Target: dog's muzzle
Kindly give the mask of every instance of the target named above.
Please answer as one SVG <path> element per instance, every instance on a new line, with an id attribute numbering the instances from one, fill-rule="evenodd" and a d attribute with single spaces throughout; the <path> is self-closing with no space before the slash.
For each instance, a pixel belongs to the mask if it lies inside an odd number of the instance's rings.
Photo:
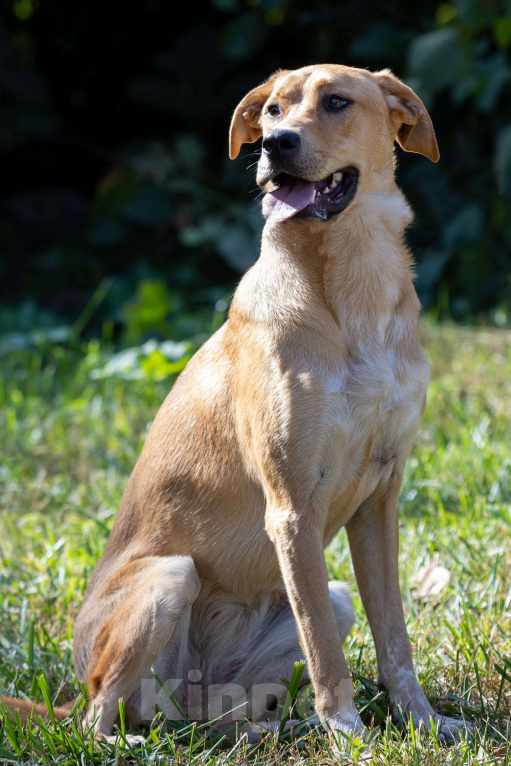
<path id="1" fill-rule="evenodd" d="M 359 172 L 356 168 L 349 166 L 336 171 L 326 178 L 317 182 L 309 182 L 285 172 L 278 173 L 271 178 L 273 188 L 268 190 L 263 205 L 263 213 L 269 223 L 280 223 L 294 216 L 313 218 L 320 220 L 326 220 L 345 209 L 355 195 L 358 186 Z"/>

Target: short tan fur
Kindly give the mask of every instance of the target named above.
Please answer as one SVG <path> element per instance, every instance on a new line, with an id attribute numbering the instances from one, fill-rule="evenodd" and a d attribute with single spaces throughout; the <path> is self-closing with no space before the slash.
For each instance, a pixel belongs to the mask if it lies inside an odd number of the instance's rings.
<path id="1" fill-rule="evenodd" d="M 343 526 L 347 531 L 357 580 L 376 646 L 380 682 L 388 689 L 394 713 L 413 714 L 414 723 L 442 725 L 442 732 L 457 733 L 458 721 L 439 718 L 425 698 L 415 675 L 399 590 L 397 501 L 405 466 L 425 404 L 429 370 L 417 337 L 419 305 L 412 281 L 411 259 L 402 237 L 413 215 L 394 179 L 394 143 L 437 162 L 439 154 L 430 117 L 417 95 L 389 72 L 373 72 L 336 65 L 325 65 L 278 72 L 243 98 L 232 119 L 229 154 L 235 159 L 243 143 L 267 137 L 277 129 L 299 135 L 300 146 L 286 167 L 295 176 L 313 184 L 348 166 L 358 170 L 357 192 L 346 208 L 325 220 L 300 215 L 264 228 L 260 258 L 241 280 L 224 326 L 199 350 L 178 379 L 156 417 L 124 495 L 110 538 L 89 584 L 73 635 L 76 675 L 90 687 L 89 717 L 96 720 L 96 735 L 111 735 L 122 697 L 135 723 L 140 717 L 140 683 L 153 666 L 163 680 L 199 668 L 205 684 L 236 683 L 247 688 L 289 676 L 295 660 L 306 658 L 304 681 L 314 683 L 318 715 L 335 730 L 363 731 L 342 646 L 354 618 L 349 596 L 343 584 L 328 583 L 324 549 Z M 260 187 L 270 192 L 275 176 L 275 161 L 263 151 L 256 176 Z M 351 105 L 334 117 L 322 107 L 328 94 L 341 94 Z M 278 105 L 278 120 L 268 114 L 268 105 Z M 245 712 L 255 718 L 262 713 L 249 704 Z M 11 709 L 22 704 L 8 699 Z"/>

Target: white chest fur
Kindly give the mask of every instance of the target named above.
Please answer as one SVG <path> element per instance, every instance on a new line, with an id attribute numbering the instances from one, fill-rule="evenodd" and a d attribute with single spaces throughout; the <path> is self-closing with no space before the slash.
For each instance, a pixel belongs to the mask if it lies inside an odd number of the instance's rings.
<path id="1" fill-rule="evenodd" d="M 350 354 L 336 371 L 324 371 L 321 376 L 323 441 L 324 466 L 322 470 L 324 482 L 330 484 L 330 500 L 336 508 L 341 500 L 343 512 L 350 513 L 372 494 L 380 483 L 390 479 L 397 464 L 403 465 L 409 453 L 421 416 L 428 379 L 428 366 L 426 360 L 420 356 L 412 362 L 404 359 L 378 342 L 361 344 Z"/>

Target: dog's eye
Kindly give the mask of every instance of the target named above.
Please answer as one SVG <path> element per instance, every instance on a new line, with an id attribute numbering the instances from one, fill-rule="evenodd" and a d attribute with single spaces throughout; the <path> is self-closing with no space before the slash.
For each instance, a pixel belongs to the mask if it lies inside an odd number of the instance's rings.
<path id="1" fill-rule="evenodd" d="M 267 114 L 271 117 L 276 117 L 280 116 L 281 112 L 281 110 L 279 106 L 275 105 L 269 105 L 267 109 Z"/>
<path id="2" fill-rule="evenodd" d="M 324 104 L 327 111 L 335 111 L 344 108 L 352 103 L 351 101 L 341 96 L 337 95 L 333 95 L 326 97 Z"/>

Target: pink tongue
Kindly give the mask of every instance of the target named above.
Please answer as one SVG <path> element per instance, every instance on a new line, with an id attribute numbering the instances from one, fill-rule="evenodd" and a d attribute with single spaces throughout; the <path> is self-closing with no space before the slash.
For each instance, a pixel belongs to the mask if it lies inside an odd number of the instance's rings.
<path id="1" fill-rule="evenodd" d="M 284 221 L 290 218 L 308 205 L 311 200 L 314 184 L 289 176 L 285 183 L 279 188 L 273 191 L 268 194 L 266 219 L 271 223 L 276 223 Z"/>

